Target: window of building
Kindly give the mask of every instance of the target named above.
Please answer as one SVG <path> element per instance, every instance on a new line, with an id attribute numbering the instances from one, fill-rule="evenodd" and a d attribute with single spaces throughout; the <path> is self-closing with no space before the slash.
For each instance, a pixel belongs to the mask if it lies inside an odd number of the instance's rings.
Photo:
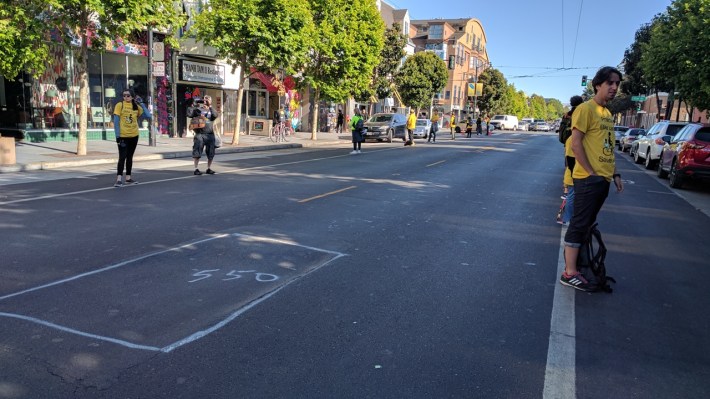
<path id="1" fill-rule="evenodd" d="M 429 34 L 429 39 L 442 39 L 443 37 L 443 25 L 433 25 L 430 27 Z"/>
<path id="2" fill-rule="evenodd" d="M 447 90 L 445 93 L 445 98 L 446 100 L 450 99 L 451 95 L 451 92 Z"/>

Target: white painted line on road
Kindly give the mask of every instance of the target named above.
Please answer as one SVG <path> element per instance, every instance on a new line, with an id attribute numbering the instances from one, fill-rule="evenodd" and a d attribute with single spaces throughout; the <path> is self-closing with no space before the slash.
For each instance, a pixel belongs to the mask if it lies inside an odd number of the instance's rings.
<path id="1" fill-rule="evenodd" d="M 543 393 L 543 399 L 576 399 L 576 349 L 575 345 L 576 337 L 575 314 L 575 290 L 569 287 L 564 287 L 556 280 L 554 292 L 547 360 Z M 564 255 L 564 238 L 567 228 L 562 227 L 556 279 L 561 275 L 565 268 Z"/>
<path id="2" fill-rule="evenodd" d="M 136 344 L 126 341 L 108 337 L 92 334 L 59 325 L 43 320 L 22 315 L 2 312 L 0 312 L 0 317 L 8 317 L 28 321 L 66 332 L 98 340 L 110 342 L 134 349 L 153 351 L 160 351 L 161 349 L 156 347 Z"/>
<path id="3" fill-rule="evenodd" d="M 443 160 L 430 164 L 426 165 L 426 167 L 429 167 L 433 166 L 443 163 L 447 162 L 445 161 L 447 160 Z"/>
<path id="4" fill-rule="evenodd" d="M 168 252 L 175 251 L 212 240 L 228 236 L 230 234 L 220 234 L 211 237 L 177 247 L 167 249 L 155 252 L 102 268 L 57 281 L 10 294 L 0 297 L 0 301 L 17 296 L 57 285 L 76 280 L 82 278 L 114 269 L 151 257 L 163 254 Z"/>
<path id="5" fill-rule="evenodd" d="M 198 332 L 162 348 L 137 344 L 123 340 L 89 333 L 53 323 L 45 320 L 13 313 L 0 312 L 0 317 L 14 318 L 42 325 L 69 333 L 98 340 L 109 342 L 133 349 L 169 352 L 179 347 L 197 340 L 223 327 L 244 313 L 272 296 L 293 282 L 347 255 L 342 253 L 300 244 L 294 241 L 236 233 L 225 233 L 179 246 L 152 253 L 89 272 L 84 273 L 68 278 L 0 297 L 0 301 L 17 296 L 68 282 L 121 267 L 150 257 L 192 246 L 213 240 L 229 236 L 238 237 L 242 240 L 269 242 L 300 247 L 311 250 L 330 254 L 334 256 L 327 261 L 294 278 L 270 292 L 258 298 L 237 310 L 218 323 L 204 330 Z"/>
<path id="6" fill-rule="evenodd" d="M 349 190 L 356 188 L 356 186 L 350 186 L 342 189 L 336 190 L 304 199 L 298 201 L 298 203 L 304 203 L 317 199 L 324 198 L 324 197 L 340 193 Z"/>

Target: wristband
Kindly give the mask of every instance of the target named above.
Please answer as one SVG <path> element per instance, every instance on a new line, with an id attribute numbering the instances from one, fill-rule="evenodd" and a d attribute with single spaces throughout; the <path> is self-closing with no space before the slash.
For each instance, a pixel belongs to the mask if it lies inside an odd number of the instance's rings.
<path id="1" fill-rule="evenodd" d="M 612 178 L 615 179 L 617 177 L 621 178 L 621 175 L 619 174 L 613 174 Z"/>

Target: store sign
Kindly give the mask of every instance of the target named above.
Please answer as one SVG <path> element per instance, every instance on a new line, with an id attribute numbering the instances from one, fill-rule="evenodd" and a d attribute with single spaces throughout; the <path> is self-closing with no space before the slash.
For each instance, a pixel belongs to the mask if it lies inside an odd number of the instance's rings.
<path id="1" fill-rule="evenodd" d="M 165 75 L 165 62 L 153 62 L 153 70 L 152 72 L 154 77 L 164 77 Z"/>
<path id="2" fill-rule="evenodd" d="M 225 83 L 225 67 L 226 66 L 194 62 L 185 60 L 181 60 L 180 77 L 181 81 L 208 83 L 222 85 Z"/>

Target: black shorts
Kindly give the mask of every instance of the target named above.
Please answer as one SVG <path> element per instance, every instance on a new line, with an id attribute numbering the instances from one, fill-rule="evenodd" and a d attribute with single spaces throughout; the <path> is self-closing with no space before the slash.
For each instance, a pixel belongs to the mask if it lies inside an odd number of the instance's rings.
<path id="1" fill-rule="evenodd" d="M 206 153 L 208 159 L 211 160 L 214 158 L 215 152 L 215 138 L 214 134 L 210 133 L 208 134 L 196 133 L 193 140 L 192 158 L 201 158 L 203 151 Z"/>

